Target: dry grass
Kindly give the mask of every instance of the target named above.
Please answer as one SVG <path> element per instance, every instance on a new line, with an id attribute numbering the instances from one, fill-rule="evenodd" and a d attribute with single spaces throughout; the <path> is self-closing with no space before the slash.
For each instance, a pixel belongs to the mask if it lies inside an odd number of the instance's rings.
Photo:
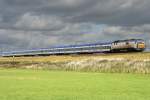
<path id="1" fill-rule="evenodd" d="M 27 68 L 42 69 L 61 70 L 83 71 L 102 72 L 116 72 L 135 73 L 150 73 L 150 53 L 121 53 L 117 54 L 117 53 L 115 54 L 104 54 L 86 55 L 72 55 L 56 56 L 38 57 L 18 57 L 0 58 L 0 67 L 12 67 Z"/>

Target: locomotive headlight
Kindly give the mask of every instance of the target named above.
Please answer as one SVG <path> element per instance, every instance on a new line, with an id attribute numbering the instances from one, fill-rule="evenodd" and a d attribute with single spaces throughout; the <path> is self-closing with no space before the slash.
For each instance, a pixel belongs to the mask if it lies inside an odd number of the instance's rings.
<path id="1" fill-rule="evenodd" d="M 145 43 L 138 43 L 138 48 L 143 49 L 145 48 Z"/>

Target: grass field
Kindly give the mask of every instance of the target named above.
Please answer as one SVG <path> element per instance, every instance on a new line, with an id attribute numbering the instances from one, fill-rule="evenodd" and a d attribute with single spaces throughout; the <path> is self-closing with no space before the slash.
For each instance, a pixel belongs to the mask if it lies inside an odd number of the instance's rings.
<path id="1" fill-rule="evenodd" d="M 120 74 L 98 73 L 80 72 L 76 72 L 54 71 L 41 70 L 9 69 L 0 69 L 0 100 L 150 100 L 150 75 L 140 74 Z"/>

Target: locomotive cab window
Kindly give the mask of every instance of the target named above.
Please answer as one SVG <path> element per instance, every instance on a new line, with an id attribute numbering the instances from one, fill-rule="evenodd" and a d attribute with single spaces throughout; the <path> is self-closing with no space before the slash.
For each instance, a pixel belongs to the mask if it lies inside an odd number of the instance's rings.
<path id="1" fill-rule="evenodd" d="M 117 42 L 114 42 L 114 45 L 117 45 Z"/>
<path id="2" fill-rule="evenodd" d="M 126 45 L 129 45 L 129 42 L 126 42 Z"/>

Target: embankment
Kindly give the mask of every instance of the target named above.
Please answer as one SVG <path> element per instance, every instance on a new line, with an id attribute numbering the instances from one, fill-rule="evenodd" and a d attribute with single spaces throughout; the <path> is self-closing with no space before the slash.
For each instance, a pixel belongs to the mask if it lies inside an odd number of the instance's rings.
<path id="1" fill-rule="evenodd" d="M 3 68 L 18 68 L 35 69 L 39 69 L 56 70 L 75 71 L 83 71 L 98 72 L 102 72 L 121 73 L 150 73 L 150 53 L 126 53 L 124 54 L 110 54 L 84 55 L 76 55 L 58 56 L 39 57 L 18 57 L 0 58 L 0 67 Z"/>

